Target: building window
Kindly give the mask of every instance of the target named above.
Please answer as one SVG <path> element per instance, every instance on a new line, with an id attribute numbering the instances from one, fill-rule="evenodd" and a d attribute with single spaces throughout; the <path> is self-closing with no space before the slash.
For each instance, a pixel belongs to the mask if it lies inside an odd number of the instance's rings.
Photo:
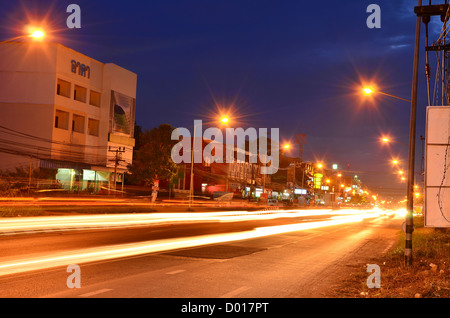
<path id="1" fill-rule="evenodd" d="M 74 95 L 74 99 L 81 102 L 86 102 L 87 93 L 87 89 L 83 87 L 76 85 L 75 84 Z"/>
<path id="2" fill-rule="evenodd" d="M 70 82 L 65 81 L 60 79 L 58 79 L 57 82 L 57 95 L 58 95 L 70 98 L 71 85 Z"/>
<path id="3" fill-rule="evenodd" d="M 94 136 L 99 136 L 99 120 L 97 120 L 89 118 L 88 121 L 88 134 Z"/>
<path id="4" fill-rule="evenodd" d="M 83 133 L 84 133 L 85 119 L 85 117 L 83 116 L 78 115 L 74 114 L 73 116 L 72 125 L 72 129 L 74 132 Z"/>
<path id="5" fill-rule="evenodd" d="M 55 115 L 55 128 L 63 129 L 68 130 L 69 117 L 69 113 L 64 111 L 56 110 Z"/>
<path id="6" fill-rule="evenodd" d="M 100 100 L 101 94 L 99 92 L 93 91 L 91 89 L 90 93 L 90 97 L 89 101 L 90 105 L 91 105 L 95 106 L 100 107 Z"/>

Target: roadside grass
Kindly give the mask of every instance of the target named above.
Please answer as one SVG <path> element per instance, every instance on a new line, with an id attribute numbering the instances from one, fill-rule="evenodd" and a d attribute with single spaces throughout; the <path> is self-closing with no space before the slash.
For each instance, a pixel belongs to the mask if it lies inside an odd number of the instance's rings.
<path id="1" fill-rule="evenodd" d="M 22 206 L 18 207 L 12 206 L 0 206 L 0 217 L 21 217 L 36 216 L 40 216 L 45 215 L 45 210 L 38 206 Z"/>
<path id="2" fill-rule="evenodd" d="M 398 242 L 385 257 L 378 259 L 371 259 L 369 263 L 379 265 L 381 272 L 381 288 L 369 288 L 366 281 L 373 272 L 367 272 L 367 264 L 360 264 L 355 266 L 355 270 L 336 291 L 336 297 L 353 298 L 450 298 L 450 231 L 423 227 L 423 217 L 414 217 L 414 223 L 415 229 L 413 233 L 413 263 L 410 267 L 404 264 L 404 246 L 405 236 L 404 232 L 400 231 Z"/>

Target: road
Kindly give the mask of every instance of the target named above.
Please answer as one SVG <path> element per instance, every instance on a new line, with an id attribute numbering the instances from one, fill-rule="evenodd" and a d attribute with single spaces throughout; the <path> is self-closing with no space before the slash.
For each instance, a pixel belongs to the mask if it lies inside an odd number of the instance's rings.
<path id="1" fill-rule="evenodd" d="M 6 226 L 0 229 L 0 297 L 103 298 L 286 298 L 326 297 L 352 265 L 384 254 L 395 243 L 403 219 L 401 215 L 384 211 L 326 210 L 292 210 L 280 211 L 165 214 L 139 214 L 102 216 L 11 218 Z M 67 282 L 72 272 L 67 271 L 68 265 L 78 264 L 81 288 L 69 288 Z"/>

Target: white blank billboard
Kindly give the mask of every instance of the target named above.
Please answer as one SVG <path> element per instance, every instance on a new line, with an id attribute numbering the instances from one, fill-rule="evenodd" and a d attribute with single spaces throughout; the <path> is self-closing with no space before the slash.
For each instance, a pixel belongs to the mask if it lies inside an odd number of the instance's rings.
<path id="1" fill-rule="evenodd" d="M 425 226 L 430 227 L 450 227 L 450 106 L 429 106 L 427 109 L 425 158 L 425 198 L 424 202 L 425 218 Z"/>

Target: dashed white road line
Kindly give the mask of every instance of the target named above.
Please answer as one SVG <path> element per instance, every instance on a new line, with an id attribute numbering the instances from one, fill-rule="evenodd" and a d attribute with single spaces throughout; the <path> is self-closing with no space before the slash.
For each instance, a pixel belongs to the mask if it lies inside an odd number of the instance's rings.
<path id="1" fill-rule="evenodd" d="M 235 296 L 252 288 L 247 286 L 243 286 L 239 288 L 238 288 L 223 295 L 219 298 L 230 298 Z"/>
<path id="2" fill-rule="evenodd" d="M 392 242 L 383 250 L 382 254 L 386 254 L 391 248 L 394 244 L 396 242 Z"/>
<path id="3" fill-rule="evenodd" d="M 176 270 L 174 271 L 169 272 L 165 273 L 168 275 L 172 275 L 177 274 L 183 272 L 185 272 L 185 270 Z"/>
<path id="4" fill-rule="evenodd" d="M 88 297 L 103 293 L 113 290 L 111 289 L 102 289 L 92 292 L 80 295 L 78 296 L 81 297 Z"/>

